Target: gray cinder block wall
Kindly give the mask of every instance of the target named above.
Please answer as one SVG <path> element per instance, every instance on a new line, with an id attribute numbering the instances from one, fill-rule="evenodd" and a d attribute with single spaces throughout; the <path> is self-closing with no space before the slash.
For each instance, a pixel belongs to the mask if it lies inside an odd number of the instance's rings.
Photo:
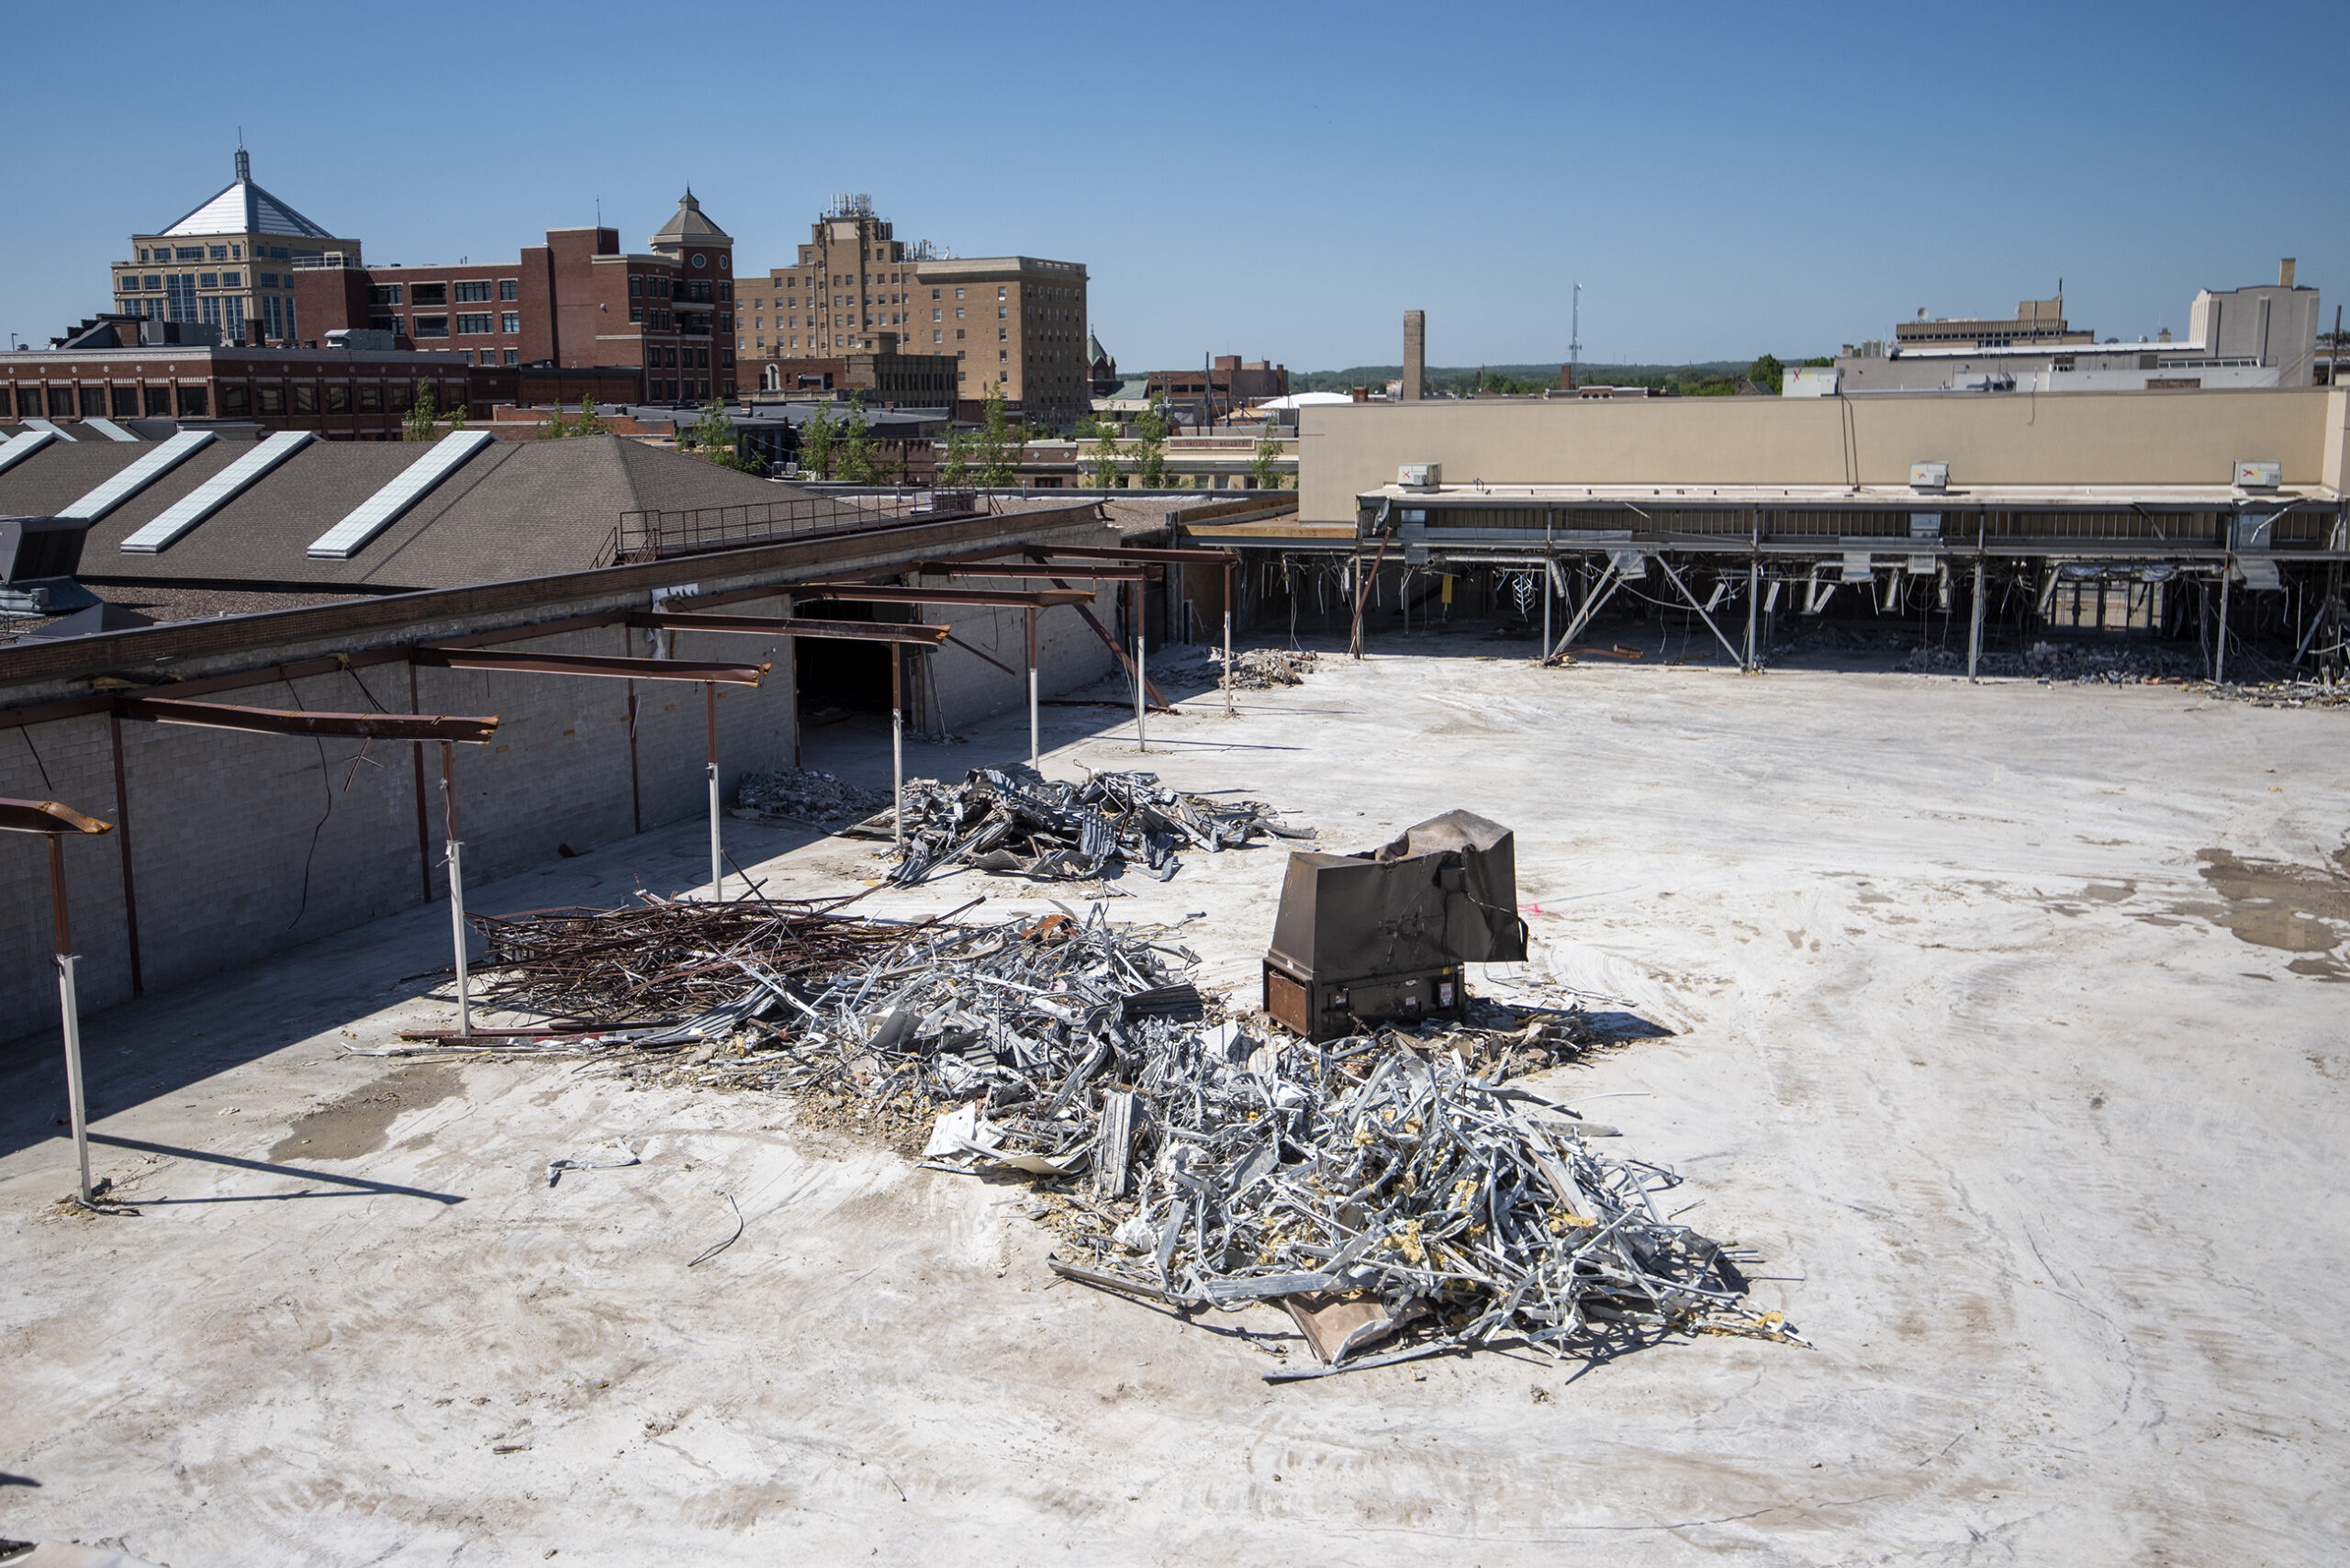
<path id="1" fill-rule="evenodd" d="M 94 1014 L 133 994 L 122 865 L 127 847 L 134 874 L 141 984 L 152 994 L 445 896 L 438 745 L 266 735 L 131 721 L 119 723 L 126 799 L 116 801 L 113 718 L 96 713 L 0 731 L 0 796 L 59 800 L 121 825 L 114 834 L 72 837 L 64 845 L 83 1010 Z M 705 811 L 705 699 L 701 684 L 420 667 L 412 669 L 419 711 L 499 716 L 493 743 L 454 747 L 457 812 L 468 884 L 506 876 L 555 857 L 562 843 L 585 850 Z M 0 1039 L 53 1030 L 57 1013 L 45 842 L 33 834 L 0 834 Z M 761 688 L 719 688 L 721 782 L 729 796 L 743 772 L 788 765 L 797 720 L 789 640 L 674 633 L 674 656 L 774 666 Z M 409 711 L 411 666 L 397 661 L 206 695 L 207 701 L 341 711 Z M 1025 703 L 1025 684 L 950 644 L 930 657 L 950 728 Z M 1113 666 L 1111 653 L 1070 609 L 1046 611 L 1040 625 L 1040 684 L 1047 694 L 1092 683 Z M 498 651 L 650 655 L 648 636 L 614 624 L 502 644 Z M 1022 613 L 956 611 L 957 633 L 1020 670 L 1024 654 Z M 451 621 L 400 627 L 375 645 L 490 631 L 494 625 Z M 231 668 L 319 657 L 316 646 L 241 649 Z M 1101 543 L 1099 523 L 1036 532 L 1037 543 Z M 780 614 L 782 588 L 775 597 L 727 604 L 727 613 Z M 621 600 L 559 606 L 554 614 L 589 613 Z M 1095 600 L 1095 615 L 1114 628 L 1114 607 L 1106 593 Z M 422 756 L 424 821 L 420 848 L 417 757 Z M 627 700 L 637 694 L 633 776 Z"/>

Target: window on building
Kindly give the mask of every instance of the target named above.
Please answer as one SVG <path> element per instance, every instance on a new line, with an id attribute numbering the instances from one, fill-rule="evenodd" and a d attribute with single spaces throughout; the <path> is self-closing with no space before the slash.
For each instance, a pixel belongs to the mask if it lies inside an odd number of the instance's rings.
<path id="1" fill-rule="evenodd" d="M 214 289 L 219 287 L 219 274 L 216 273 L 200 274 L 198 279 L 198 287 L 207 289 Z"/>
<path id="2" fill-rule="evenodd" d="M 355 388 L 358 411 L 366 413 L 381 412 L 383 409 L 383 390 L 380 385 L 362 385 Z"/>
<path id="3" fill-rule="evenodd" d="M 1003 306 L 999 306 L 998 317 L 1000 320 L 1008 319 L 1008 308 Z"/>
<path id="4" fill-rule="evenodd" d="M 477 280 L 460 280 L 454 284 L 454 300 L 459 303 L 475 303 L 488 302 L 491 298 L 492 283 L 489 279 Z"/>
<path id="5" fill-rule="evenodd" d="M 264 335 L 273 340 L 283 340 L 287 336 L 283 299 L 277 296 L 264 296 L 262 300 Z"/>
<path id="6" fill-rule="evenodd" d="M 449 337 L 449 319 L 446 315 L 420 316 L 413 317 L 410 335 L 415 339 L 442 338 Z"/>
<path id="7" fill-rule="evenodd" d="M 643 293 L 643 277 L 640 274 L 631 274 L 629 278 L 629 296 L 632 298 L 642 297 Z"/>
<path id="8" fill-rule="evenodd" d="M 269 258 L 282 260 L 288 259 L 288 250 L 284 247 L 269 247 L 268 252 Z M 255 253 L 260 254 L 261 248 L 257 246 Z"/>
<path id="9" fill-rule="evenodd" d="M 262 386 L 257 389 L 257 411 L 263 414 L 282 414 L 285 410 L 285 393 L 282 387 Z"/>
<path id="10" fill-rule="evenodd" d="M 502 351 L 500 363 L 505 365 L 518 365 L 520 362 L 520 353 L 518 349 L 507 349 Z"/>
<path id="11" fill-rule="evenodd" d="M 509 311 L 501 313 L 500 331 L 509 334 L 519 333 L 520 318 L 519 312 Z"/>
<path id="12" fill-rule="evenodd" d="M 242 287 L 241 272 L 231 271 L 221 274 L 222 286 L 229 288 Z"/>
<path id="13" fill-rule="evenodd" d="M 419 283 L 412 286 L 410 291 L 410 303 L 417 305 L 444 306 L 448 301 L 448 286 L 444 283 Z"/>
<path id="14" fill-rule="evenodd" d="M 341 385 L 330 385 L 324 389 L 324 410 L 330 414 L 347 414 L 351 410 L 352 392 L 351 386 Z"/>
<path id="15" fill-rule="evenodd" d="M 193 321 L 197 320 L 195 274 L 175 274 L 168 275 L 167 284 L 170 319 L 175 321 Z"/>
<path id="16" fill-rule="evenodd" d="M 402 304 L 404 299 L 404 286 L 397 284 L 372 286 L 369 291 L 369 304 L 378 306 L 395 306 Z"/>
<path id="17" fill-rule="evenodd" d="M 259 286 L 264 287 L 279 287 L 278 274 L 272 273 L 263 273 L 258 275 L 257 281 Z"/>
<path id="18" fill-rule="evenodd" d="M 461 313 L 456 318 L 456 331 L 461 335 L 488 335 L 492 330 L 493 314 L 487 312 L 474 313 Z"/>
<path id="19" fill-rule="evenodd" d="M 291 388 L 291 409 L 292 413 L 315 415 L 319 410 L 318 388 L 312 385 L 297 385 Z"/>
<path id="20" fill-rule="evenodd" d="M 962 300 L 967 297 L 964 288 L 957 287 L 955 292 L 955 296 L 957 300 Z M 961 313 L 958 309 L 958 318 Z"/>
<path id="21" fill-rule="evenodd" d="M 182 262 L 199 261 L 204 260 L 204 248 L 199 247 L 176 247 L 173 259 Z"/>
<path id="22" fill-rule="evenodd" d="M 1003 286 L 1000 286 L 998 291 L 998 297 L 1000 301 L 1007 298 L 1007 289 Z"/>
<path id="23" fill-rule="evenodd" d="M 630 322 L 633 323 L 642 324 L 644 318 L 644 311 L 643 306 L 632 306 L 629 314 Z"/>
<path id="24" fill-rule="evenodd" d="M 140 286 L 137 274 L 124 274 L 118 281 L 118 292 L 138 292 Z"/>
<path id="25" fill-rule="evenodd" d="M 220 324 L 220 301 L 218 297 L 207 297 L 201 300 L 201 318 L 205 324 L 216 326 Z"/>
<path id="26" fill-rule="evenodd" d="M 251 413 L 251 394 L 248 387 L 241 384 L 231 384 L 221 386 L 220 411 L 225 416 L 241 416 Z"/>
<path id="27" fill-rule="evenodd" d="M 111 389 L 111 410 L 114 418 L 133 418 L 139 415 L 139 400 L 138 388 L 134 386 L 116 386 Z"/>
<path id="28" fill-rule="evenodd" d="M 146 417 L 168 417 L 172 410 L 171 388 L 167 386 L 148 386 L 143 388 Z"/>
<path id="29" fill-rule="evenodd" d="M 241 244 L 231 244 L 230 251 L 232 259 L 242 259 L 242 249 Z"/>
<path id="30" fill-rule="evenodd" d="M 498 284 L 498 298 L 502 301 L 511 302 L 519 300 L 519 281 L 515 279 L 500 279 Z"/>
<path id="31" fill-rule="evenodd" d="M 412 406 L 413 393 L 409 385 L 404 382 L 394 382 L 387 388 L 386 412 L 405 415 Z"/>
<path id="32" fill-rule="evenodd" d="M 163 286 L 162 277 L 158 274 L 147 274 L 144 279 L 144 286 L 147 291 L 152 292 L 161 289 Z"/>
<path id="33" fill-rule="evenodd" d="M 966 329 L 957 328 L 955 335 L 957 341 L 963 341 L 966 337 Z"/>
<path id="34" fill-rule="evenodd" d="M 933 342 L 934 345 L 943 342 L 943 330 L 934 330 L 933 333 Z"/>
<path id="35" fill-rule="evenodd" d="M 208 259 L 216 261 L 224 261 L 229 259 L 228 247 L 224 244 L 208 246 Z"/>

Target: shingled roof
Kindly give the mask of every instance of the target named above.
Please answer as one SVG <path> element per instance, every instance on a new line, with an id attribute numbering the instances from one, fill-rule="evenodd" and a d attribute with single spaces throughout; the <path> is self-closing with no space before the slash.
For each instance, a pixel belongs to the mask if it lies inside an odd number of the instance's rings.
<path id="1" fill-rule="evenodd" d="M 623 512 L 770 503 L 799 498 L 827 508 L 811 493 L 623 439 L 602 437 L 487 444 L 349 559 L 312 558 L 310 545 L 432 449 L 412 443 L 317 442 L 299 451 L 242 494 L 155 554 L 125 553 L 122 542 L 231 464 L 257 450 L 250 440 L 218 440 L 95 522 L 85 541 L 80 575 L 86 580 L 377 593 L 458 586 L 588 569 L 604 560 Z M 149 442 L 55 442 L 0 475 L 0 515 L 55 515 L 154 448 Z"/>

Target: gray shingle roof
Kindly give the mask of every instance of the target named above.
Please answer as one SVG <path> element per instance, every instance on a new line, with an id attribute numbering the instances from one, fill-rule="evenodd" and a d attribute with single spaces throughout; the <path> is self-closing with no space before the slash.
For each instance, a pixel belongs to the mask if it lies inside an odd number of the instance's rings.
<path id="1" fill-rule="evenodd" d="M 703 214 L 697 199 L 688 189 L 683 196 L 677 211 L 666 224 L 651 238 L 656 246 L 674 241 L 711 241 L 731 244 L 732 239 Z"/>
<path id="2" fill-rule="evenodd" d="M 547 442 L 492 442 L 349 560 L 312 559 L 307 547 L 429 450 L 410 442 L 315 442 L 158 554 L 125 554 L 121 541 L 253 447 L 248 442 L 215 442 L 92 528 L 83 554 L 83 576 L 216 584 L 245 582 L 388 590 L 457 586 L 588 569 L 600 560 L 624 511 L 778 502 L 808 492 L 609 435 Z M 0 475 L 0 515 L 50 515 L 152 448 L 145 443 L 60 442 Z"/>

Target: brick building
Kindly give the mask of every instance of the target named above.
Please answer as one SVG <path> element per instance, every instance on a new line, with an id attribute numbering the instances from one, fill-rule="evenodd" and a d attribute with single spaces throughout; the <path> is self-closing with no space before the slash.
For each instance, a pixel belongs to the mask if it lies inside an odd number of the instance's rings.
<path id="1" fill-rule="evenodd" d="M 249 421 L 267 431 L 311 431 L 339 440 L 397 440 L 418 397 L 430 386 L 437 409 L 449 413 L 463 406 L 478 420 L 497 403 L 516 400 L 517 370 L 469 364 L 456 353 L 312 348 L 159 344 L 108 347 L 86 345 L 71 349 L 21 352 L 0 358 L 0 419 L 65 420 L 145 419 Z M 101 426 L 89 439 L 108 439 Z"/>
<path id="2" fill-rule="evenodd" d="M 958 366 L 951 356 L 899 353 L 896 332 L 876 333 L 873 350 L 827 357 L 811 356 L 777 357 L 745 368 L 752 377 L 743 389 L 745 396 L 760 393 L 859 393 L 869 406 L 950 407 L 957 396 Z"/>
<path id="3" fill-rule="evenodd" d="M 537 388 L 575 398 L 589 387 L 600 398 L 653 402 L 701 401 L 734 394 L 736 385 L 732 240 L 704 213 L 689 190 L 644 253 L 623 253 L 614 228 L 549 230 L 543 245 L 524 249 L 513 262 L 449 266 L 362 266 L 352 257 L 297 270 L 297 301 L 306 330 L 314 334 L 346 327 L 391 331 L 398 347 L 453 351 L 476 364 L 519 367 Z"/>
<path id="4" fill-rule="evenodd" d="M 791 389 L 801 372 L 789 362 L 812 355 L 899 352 L 955 361 L 954 398 L 975 403 L 993 386 L 1010 409 L 1052 423 L 1072 422 L 1088 411 L 1090 369 L 1086 349 L 1086 270 L 1082 264 L 1024 257 L 940 258 L 925 244 L 896 241 L 891 224 L 875 216 L 868 196 L 841 195 L 814 224 L 795 262 L 754 279 L 735 331 L 735 346 L 744 357 L 743 386 Z M 898 335 L 892 349 L 883 349 L 884 334 Z"/>
<path id="5" fill-rule="evenodd" d="M 112 289 L 121 314 L 177 322 L 196 322 L 219 327 L 226 343 L 297 341 L 303 323 L 295 276 L 299 268 L 325 263 L 358 264 L 362 242 L 336 236 L 252 182 L 249 154 L 241 146 L 235 154 L 235 177 L 230 185 L 157 232 L 131 236 L 132 258 L 113 264 Z"/>
<path id="6" fill-rule="evenodd" d="M 1186 422 L 1206 424 L 1251 404 L 1288 395 L 1290 382 L 1284 366 L 1264 362 L 1245 362 L 1236 355 L 1214 356 L 1211 365 L 1198 369 L 1154 371 L 1148 375 L 1145 397 L 1153 401 L 1162 400 Z"/>

